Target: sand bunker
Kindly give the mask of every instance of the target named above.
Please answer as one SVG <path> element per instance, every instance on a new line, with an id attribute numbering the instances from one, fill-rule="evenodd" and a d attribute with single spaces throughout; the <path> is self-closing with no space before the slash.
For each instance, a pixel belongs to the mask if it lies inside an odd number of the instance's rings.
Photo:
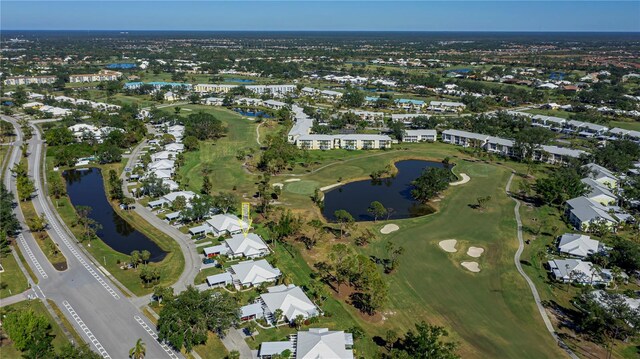
<path id="1" fill-rule="evenodd" d="M 379 231 L 383 234 L 388 234 L 397 231 L 399 228 L 399 226 L 395 224 L 387 224 Z"/>
<path id="2" fill-rule="evenodd" d="M 301 180 L 302 179 L 296 178 L 292 179 L 288 179 L 283 182 L 287 182 L 285 183 L 293 182 L 297 182 Z"/>
<path id="3" fill-rule="evenodd" d="M 464 173 L 460 173 L 461 180 L 454 182 L 452 182 L 448 185 L 453 186 L 455 186 L 464 184 L 470 181 L 470 177 L 466 174 Z"/>
<path id="4" fill-rule="evenodd" d="M 478 263 L 476 262 L 463 262 L 460 264 L 468 270 L 475 273 L 480 272 L 480 268 Z"/>
<path id="5" fill-rule="evenodd" d="M 283 188 L 284 184 L 280 183 L 273 183 L 272 186 L 275 187 Z"/>
<path id="6" fill-rule="evenodd" d="M 483 254 L 484 250 L 484 249 L 479 247 L 475 247 L 471 246 L 473 247 L 469 247 L 467 251 L 467 255 L 476 258 L 478 258 Z"/>
<path id="7" fill-rule="evenodd" d="M 453 239 L 447 239 L 449 240 L 444 240 L 439 242 L 439 246 L 445 251 L 451 253 L 457 252 L 456 246 L 457 242 L 457 240 Z"/>

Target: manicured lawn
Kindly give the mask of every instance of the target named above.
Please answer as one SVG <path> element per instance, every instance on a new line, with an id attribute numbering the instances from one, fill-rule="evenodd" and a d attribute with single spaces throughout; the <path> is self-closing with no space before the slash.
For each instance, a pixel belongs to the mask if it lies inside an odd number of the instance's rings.
<path id="1" fill-rule="evenodd" d="M 207 341 L 205 345 L 201 345 L 194 347 L 194 351 L 204 359 L 218 359 L 225 358 L 229 353 L 218 336 L 212 332 L 208 332 L 208 336 Z"/>
<path id="2" fill-rule="evenodd" d="M 609 127 L 614 128 L 612 127 L 617 127 L 629 130 L 640 131 L 640 121 L 612 121 L 610 122 L 609 123 Z"/>
<path id="3" fill-rule="evenodd" d="M 210 170 L 210 177 L 214 186 L 213 191 L 230 191 L 235 187 L 235 193 L 239 196 L 245 195 L 251 196 L 257 176 L 248 173 L 242 166 L 242 162 L 235 157 L 239 151 L 251 148 L 257 150 L 258 146 L 256 140 L 256 123 L 248 120 L 229 110 L 199 105 L 183 105 L 181 109 L 189 109 L 211 113 L 224 122 L 228 130 L 226 136 L 216 141 L 205 141 L 200 143 L 200 150 L 192 152 L 185 152 L 185 164 L 180 168 L 179 173 L 183 182 L 188 182 L 187 187 L 198 193 L 202 186 L 202 170 L 206 165 Z"/>
<path id="4" fill-rule="evenodd" d="M 64 344 L 68 343 L 68 341 L 61 329 L 56 323 L 47 310 L 43 303 L 39 300 L 33 300 L 29 301 L 24 301 L 2 308 L 2 312 L 5 313 L 13 310 L 20 311 L 32 310 L 37 314 L 45 316 L 51 325 L 52 329 L 52 333 L 55 337 L 53 340 L 53 345 L 56 350 L 60 349 Z M 22 353 L 16 350 L 11 342 L 9 342 L 0 346 L 0 358 L 22 358 Z M 3 336 L 6 334 L 0 330 Z"/>
<path id="5" fill-rule="evenodd" d="M 4 298 L 13 295 L 18 294 L 28 289 L 28 283 L 17 263 L 13 255 L 9 253 L 2 257 L 0 257 L 0 264 L 4 271 L 0 275 L 0 298 Z"/>
<path id="6" fill-rule="evenodd" d="M 517 247 L 513 202 L 503 191 L 511 171 L 495 165 L 482 162 L 468 162 L 455 157 L 466 157 L 457 148 L 443 144 L 400 145 L 406 150 L 387 151 L 378 156 L 355 158 L 349 153 L 345 153 L 341 162 L 300 178 L 317 182 L 322 186 L 335 183 L 341 175 L 344 181 L 368 177 L 369 173 L 397 160 L 409 158 L 439 160 L 449 156 L 455 164 L 454 173 L 466 173 L 472 178 L 468 184 L 448 189 L 435 214 L 418 218 L 392 221 L 400 226 L 400 230 L 384 237 L 361 250 L 367 254 L 386 257 L 384 244 L 388 239 L 406 248 L 398 270 L 387 277 L 390 289 L 389 303 L 381 313 L 385 319 L 374 323 L 361 316 L 357 318 L 370 336 L 383 336 L 386 330 L 393 329 L 400 333 L 412 328 L 414 323 L 423 320 L 447 327 L 453 339 L 461 343 L 460 354 L 464 357 L 523 357 L 527 358 L 558 357 L 563 355 L 546 330 L 534 304 L 530 291 L 513 264 L 513 256 Z M 282 201 L 291 204 L 292 209 L 309 214 L 309 208 L 313 207 L 307 195 L 296 195 L 285 188 Z M 309 263 L 321 260 L 332 243 L 322 243 L 312 252 L 303 253 Z M 445 253 L 437 244 L 443 239 L 457 239 L 459 251 L 453 254 Z M 492 196 L 487 209 L 480 211 L 470 207 L 479 196 Z M 336 160 L 333 151 L 318 152 L 318 167 Z M 481 272 L 472 273 L 463 268 L 459 263 L 473 260 L 479 261 Z M 469 246 L 483 247 L 486 251 L 478 260 L 465 255 Z M 363 224 L 377 231 L 385 223 Z M 348 311 L 356 311 L 347 305 Z"/>
<path id="7" fill-rule="evenodd" d="M 523 112 L 525 112 L 533 114 L 538 114 L 547 116 L 551 116 L 563 118 L 567 118 L 572 114 L 569 112 L 561 110 L 543 109 L 530 109 Z"/>
<path id="8" fill-rule="evenodd" d="M 67 262 L 65 257 L 57 247 L 56 243 L 51 239 L 46 231 L 40 232 L 32 232 L 33 236 L 36 240 L 36 242 L 51 264 L 58 270 L 67 270 Z M 21 201 L 20 206 L 27 223 L 29 219 L 38 216 L 42 217 L 42 214 L 37 214 L 31 200 L 26 202 Z"/>

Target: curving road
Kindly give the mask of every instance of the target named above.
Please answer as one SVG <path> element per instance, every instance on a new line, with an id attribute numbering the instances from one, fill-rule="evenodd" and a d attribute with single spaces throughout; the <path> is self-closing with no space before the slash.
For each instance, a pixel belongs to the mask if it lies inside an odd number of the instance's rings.
<path id="1" fill-rule="evenodd" d="M 518 271 L 528 284 L 534 298 L 535 303 L 540 314 L 548 331 L 556 341 L 561 348 L 573 359 L 580 359 L 564 342 L 557 334 L 545 309 L 541 302 L 540 296 L 533 282 L 523 270 L 520 260 L 521 255 L 524 249 L 524 244 L 522 232 L 522 223 L 519 210 L 521 204 L 519 200 L 512 196 L 510 190 L 511 183 L 515 173 L 513 170 L 505 187 L 505 191 L 515 203 L 514 211 L 517 224 L 517 237 L 519 244 L 519 246 L 514 256 L 514 263 Z"/>
<path id="2" fill-rule="evenodd" d="M 26 260 L 38 279 L 38 283 L 34 288 L 35 295 L 42 300 L 49 299 L 54 301 L 81 337 L 89 344 L 92 349 L 106 358 L 127 358 L 129 350 L 140 337 L 146 344 L 147 358 L 177 358 L 181 356 L 155 340 L 153 327 L 139 310 L 103 272 L 99 265 L 95 265 L 93 259 L 82 250 L 76 239 L 61 220 L 47 196 L 43 186 L 44 180 L 41 172 L 43 144 L 39 130 L 32 125 L 35 131 L 32 139 L 28 141 L 28 152 L 29 174 L 34 179 L 36 190 L 33 203 L 37 213 L 44 213 L 49 225 L 46 231 L 67 259 L 68 269 L 60 273 L 52 266 L 25 225 L 25 220 L 19 205 L 16 209 L 16 215 L 23 227 L 17 242 Z M 5 182 L 13 193 L 16 194 L 15 179 L 7 168 Z M 23 139 L 21 130 L 14 118 L 2 115 L 3 119 L 13 124 L 19 139 Z M 8 165 L 9 169 L 20 160 L 19 152 L 14 150 Z M 15 150 L 19 149 L 22 141 L 15 141 Z"/>

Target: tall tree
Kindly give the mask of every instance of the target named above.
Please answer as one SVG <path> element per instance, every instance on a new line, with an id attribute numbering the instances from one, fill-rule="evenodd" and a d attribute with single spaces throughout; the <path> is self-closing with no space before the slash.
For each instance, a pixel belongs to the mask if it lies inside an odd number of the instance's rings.
<path id="1" fill-rule="evenodd" d="M 340 232 L 340 236 L 343 237 L 345 228 L 349 225 L 354 222 L 354 218 L 353 217 L 350 213 L 343 209 L 339 210 L 334 211 L 334 217 L 337 223 L 339 223 Z"/>
<path id="2" fill-rule="evenodd" d="M 444 328 L 422 322 L 415 325 L 416 330 L 407 332 L 402 342 L 401 348 L 392 350 L 391 356 L 393 358 L 438 359 L 456 359 L 460 358 L 456 353 L 458 347 L 457 343 L 448 341 L 446 342 L 441 339 L 449 334 Z"/>
<path id="3" fill-rule="evenodd" d="M 134 346 L 129 351 L 129 358 L 134 359 L 144 359 L 146 355 L 146 346 L 144 342 L 143 342 L 141 338 L 139 338 L 136 342 Z"/>
<path id="4" fill-rule="evenodd" d="M 450 179 L 450 173 L 448 169 L 431 167 L 433 168 L 426 168 L 417 179 L 412 182 L 413 188 L 411 191 L 412 196 L 419 201 L 425 203 L 436 196 L 442 191 L 448 187 Z"/>
<path id="5" fill-rule="evenodd" d="M 370 205 L 367 210 L 374 218 L 374 222 L 378 222 L 377 221 L 378 218 L 383 217 L 387 214 L 387 210 L 386 209 L 382 204 L 381 202 L 377 201 L 373 201 Z"/>

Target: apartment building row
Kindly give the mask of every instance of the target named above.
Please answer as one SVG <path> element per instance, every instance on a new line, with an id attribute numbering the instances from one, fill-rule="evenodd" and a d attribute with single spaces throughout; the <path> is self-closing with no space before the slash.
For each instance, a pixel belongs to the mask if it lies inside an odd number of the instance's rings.
<path id="1" fill-rule="evenodd" d="M 243 86 L 248 90 L 258 95 L 269 94 L 276 96 L 283 96 L 296 91 L 297 87 L 294 85 L 284 84 L 286 85 L 249 85 Z M 222 84 L 197 84 L 193 87 L 195 92 L 200 93 L 214 93 L 225 94 L 229 92 L 240 85 Z"/>
<path id="2" fill-rule="evenodd" d="M 23 76 L 7 77 L 4 81 L 4 85 L 21 85 L 42 84 L 53 84 L 57 79 L 57 77 L 52 75 L 48 75 L 46 76 Z"/>
<path id="3" fill-rule="evenodd" d="M 516 157 L 515 145 L 515 141 L 498 137 L 475 133 L 452 129 L 442 131 L 441 137 L 443 142 L 466 147 L 482 148 L 488 152 L 510 157 Z M 585 151 L 549 145 L 543 145 L 533 153 L 533 160 L 555 164 L 559 164 L 566 163 L 570 160 L 588 154 Z"/>
<path id="4" fill-rule="evenodd" d="M 79 74 L 69 75 L 69 82 L 72 83 L 97 82 L 106 81 L 116 81 L 122 76 L 122 72 L 107 70 L 101 70 L 97 73 L 93 74 Z"/>

